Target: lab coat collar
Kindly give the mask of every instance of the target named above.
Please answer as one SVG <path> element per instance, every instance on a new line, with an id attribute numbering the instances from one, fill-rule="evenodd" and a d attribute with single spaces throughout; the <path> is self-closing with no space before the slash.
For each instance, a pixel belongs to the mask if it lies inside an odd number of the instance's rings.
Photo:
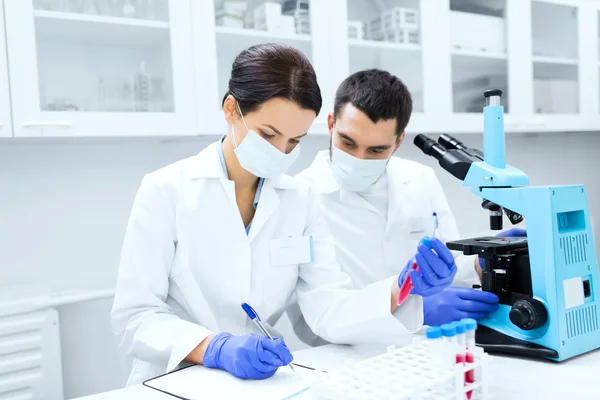
<path id="1" fill-rule="evenodd" d="M 317 194 L 328 194 L 340 190 L 341 188 L 334 175 L 330 165 L 329 150 L 325 150 L 318 153 L 310 168 L 316 176 L 312 181 L 313 189 Z M 403 165 L 402 159 L 392 156 L 387 166 L 386 171 L 388 175 L 388 182 L 393 181 L 405 184 L 411 181 L 411 174 Z"/>
<path id="2" fill-rule="evenodd" d="M 212 178 L 219 178 L 226 179 L 225 173 L 222 168 L 218 152 L 217 146 L 221 146 L 221 142 L 220 140 L 208 146 L 192 159 L 190 174 L 191 179 Z"/>
<path id="3" fill-rule="evenodd" d="M 405 205 L 408 204 L 407 199 L 407 187 L 411 180 L 411 171 L 409 171 L 407 163 L 403 160 L 396 157 L 392 157 L 386 169 L 388 176 L 388 214 L 386 226 L 386 235 L 392 227 L 394 219 L 398 213 L 405 213 Z"/>
<path id="4" fill-rule="evenodd" d="M 220 159 L 217 146 L 221 146 L 221 140 L 220 140 L 208 146 L 192 159 L 190 175 L 191 179 L 214 178 L 227 179 L 225 172 L 223 170 Z M 273 188 L 280 189 L 296 189 L 296 183 L 295 179 L 287 175 L 283 175 L 272 179 L 265 179 L 265 183 L 270 181 Z"/>

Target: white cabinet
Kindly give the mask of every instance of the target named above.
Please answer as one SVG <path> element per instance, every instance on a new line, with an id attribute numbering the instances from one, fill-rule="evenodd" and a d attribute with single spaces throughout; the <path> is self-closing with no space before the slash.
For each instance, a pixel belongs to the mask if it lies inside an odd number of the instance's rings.
<path id="1" fill-rule="evenodd" d="M 6 52 L 3 7 L 3 0 L 0 0 L 0 137 L 8 137 L 12 136 L 12 130 L 10 106 L 10 94 L 8 76 L 8 70 Z"/>
<path id="2" fill-rule="evenodd" d="M 15 136 L 59 136 L 184 135 L 196 133 L 194 74 L 192 51 L 193 47 L 189 3 L 182 0 L 156 0 L 142 1 L 132 0 L 78 1 L 56 0 L 5 0 L 4 4 L 9 62 L 12 110 Z"/>
<path id="3" fill-rule="evenodd" d="M 375 68 L 386 70 L 402 79 L 409 88 L 413 97 L 413 111 L 419 113 L 423 112 L 423 73 L 420 30 L 422 24 L 421 20 L 420 5 L 418 0 L 404 0 L 375 2 L 359 0 L 347 0 L 347 7 L 348 27 L 360 28 L 360 35 L 351 34 L 350 28 L 348 34 L 349 56 L 349 73 L 353 73 L 361 70 Z"/>
<path id="4" fill-rule="evenodd" d="M 413 94 L 414 112 L 407 130 L 412 133 L 482 133 L 483 91 L 491 87 L 504 90 L 505 128 L 509 132 L 572 131 L 600 131 L 600 0 L 314 0 L 1 0 L 5 17 L 0 19 L 0 127 L 0 136 L 177 136 L 224 133 L 227 129 L 220 104 L 227 91 L 232 62 L 239 52 L 255 44 L 271 42 L 289 44 L 301 50 L 313 63 L 323 95 L 323 109 L 309 133 L 326 134 L 326 114 L 332 111 L 336 88 L 350 73 L 369 68 L 385 69 L 401 78 Z"/>

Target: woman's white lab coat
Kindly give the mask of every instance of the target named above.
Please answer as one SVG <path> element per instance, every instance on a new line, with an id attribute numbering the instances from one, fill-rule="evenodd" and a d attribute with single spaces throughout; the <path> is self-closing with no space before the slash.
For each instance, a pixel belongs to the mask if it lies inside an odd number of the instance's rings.
<path id="1" fill-rule="evenodd" d="M 174 369 L 208 334 L 220 332 L 243 334 L 251 331 L 250 323 L 241 307 L 241 302 L 249 302 L 270 325 L 278 321 L 295 293 L 305 319 L 315 333 L 331 342 L 346 343 L 389 341 L 400 335 L 416 331 L 422 324 L 422 298 L 413 295 L 392 315 L 390 311 L 390 290 L 395 278 L 387 279 L 357 291 L 351 290 L 351 279 L 341 271 L 335 257 L 334 246 L 316 200 L 307 184 L 288 176 L 265 180 L 251 230 L 247 236 L 235 199 L 234 182 L 226 179 L 217 152 L 218 142 L 208 147 L 199 154 L 147 175 L 143 180 L 135 199 L 124 241 L 112 314 L 113 326 L 127 352 L 135 358 L 128 384 L 136 384 Z M 312 236 L 312 262 L 297 262 L 309 256 L 288 251 L 284 240 L 301 240 Z"/>

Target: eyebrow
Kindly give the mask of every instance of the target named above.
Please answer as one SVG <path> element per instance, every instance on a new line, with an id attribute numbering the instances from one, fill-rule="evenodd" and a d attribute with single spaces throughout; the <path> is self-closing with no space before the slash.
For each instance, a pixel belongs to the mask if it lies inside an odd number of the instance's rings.
<path id="1" fill-rule="evenodd" d="M 262 125 L 270 129 L 280 136 L 284 136 L 283 135 L 278 129 L 273 126 L 268 124 L 266 124 Z M 303 134 L 293 138 L 291 139 L 299 139 L 307 135 L 309 133 L 307 132 Z"/>
<path id="2" fill-rule="evenodd" d="M 370 150 L 386 150 L 392 147 L 391 145 L 381 145 L 371 146 L 367 148 Z M 355 141 L 350 137 L 346 134 L 338 131 L 338 135 L 343 138 L 343 139 L 352 143 L 353 144 L 355 144 Z"/>

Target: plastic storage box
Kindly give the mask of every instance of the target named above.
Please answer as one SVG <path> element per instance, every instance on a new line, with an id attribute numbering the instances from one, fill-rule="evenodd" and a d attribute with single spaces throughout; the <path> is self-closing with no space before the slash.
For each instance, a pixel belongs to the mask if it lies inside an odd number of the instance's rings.
<path id="1" fill-rule="evenodd" d="M 419 31 L 417 30 L 398 29 L 393 31 L 386 31 L 384 38 L 385 41 L 395 43 L 407 44 L 411 44 L 418 45 L 419 43 Z"/>
<path id="2" fill-rule="evenodd" d="M 382 13 L 381 17 L 384 31 L 393 31 L 399 29 L 419 29 L 419 12 L 417 9 L 409 8 L 395 7 Z"/>
<path id="3" fill-rule="evenodd" d="M 505 23 L 504 18 L 476 14 L 456 11 L 451 11 L 450 16 L 450 28 L 451 44 L 454 48 L 475 51 L 497 52 L 502 53 L 506 52 L 506 40 Z"/>
<path id="4" fill-rule="evenodd" d="M 279 22 L 282 15 L 282 11 L 281 4 L 273 2 L 266 2 L 257 6 L 253 11 L 253 21 L 254 29 L 272 31 L 276 31 Z"/>
<path id="5" fill-rule="evenodd" d="M 361 40 L 364 39 L 363 25 L 363 21 L 348 21 L 348 38 L 353 39 L 357 39 Z"/>

